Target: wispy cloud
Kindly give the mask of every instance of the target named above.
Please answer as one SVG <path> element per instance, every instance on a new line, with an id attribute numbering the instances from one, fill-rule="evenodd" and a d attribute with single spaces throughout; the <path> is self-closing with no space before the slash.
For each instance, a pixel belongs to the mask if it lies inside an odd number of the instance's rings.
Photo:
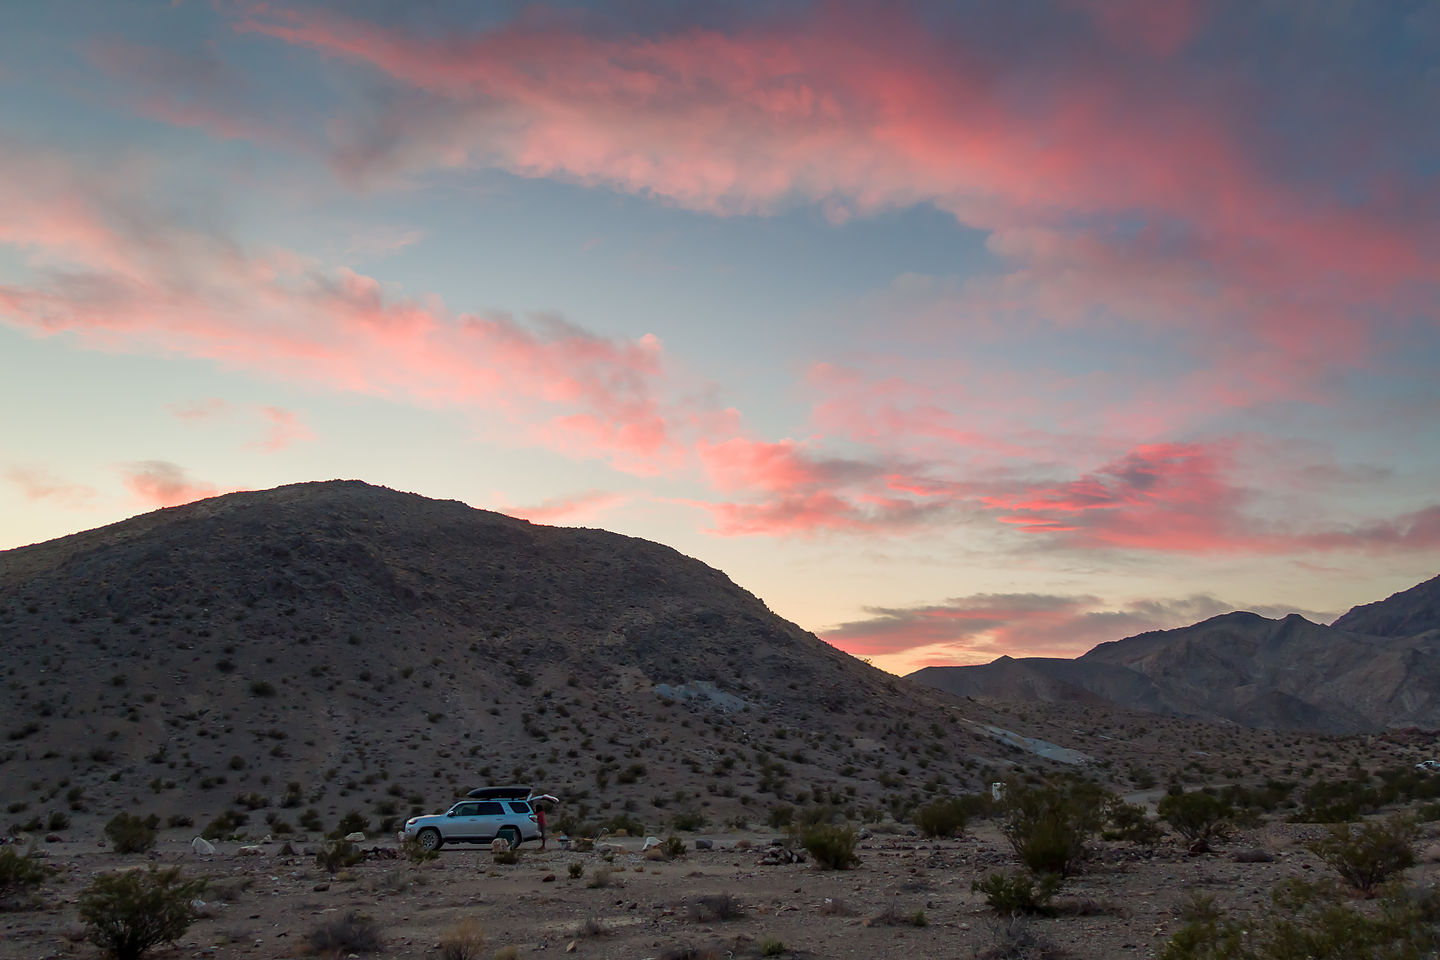
<path id="1" fill-rule="evenodd" d="M 82 509 L 94 504 L 99 494 L 92 486 L 67 482 L 44 468 L 32 466 L 13 466 L 4 470 L 4 478 L 16 486 L 28 500 L 54 503 L 69 509 Z"/>
<path id="2" fill-rule="evenodd" d="M 222 490 L 211 483 L 191 479 L 183 467 L 168 461 L 151 460 L 128 463 L 120 467 L 123 482 L 138 502 L 151 507 L 165 507 L 174 506 L 218 495 Z"/>

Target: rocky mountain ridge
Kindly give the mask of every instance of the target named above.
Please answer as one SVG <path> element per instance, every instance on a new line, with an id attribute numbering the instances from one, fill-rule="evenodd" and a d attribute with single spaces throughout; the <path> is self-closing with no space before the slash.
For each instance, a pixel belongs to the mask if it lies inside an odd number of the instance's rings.
<path id="1" fill-rule="evenodd" d="M 1003 657 L 989 664 L 967 667 L 928 667 L 910 678 L 957 695 L 1104 704 L 1202 720 L 1232 722 L 1248 726 L 1332 733 L 1352 733 L 1409 727 L 1440 728 L 1440 576 L 1381 601 L 1356 607 L 1327 627 L 1294 614 L 1277 620 L 1238 610 L 1183 628 L 1150 632 L 1102 644 L 1076 659 Z"/>

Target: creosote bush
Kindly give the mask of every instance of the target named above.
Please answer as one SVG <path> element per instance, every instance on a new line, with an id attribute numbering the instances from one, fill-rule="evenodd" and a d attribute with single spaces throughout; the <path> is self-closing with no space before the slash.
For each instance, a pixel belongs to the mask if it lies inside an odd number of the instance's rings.
<path id="1" fill-rule="evenodd" d="M 853 830 L 845 826 L 818 824 L 807 829 L 803 834 L 801 840 L 802 845 L 821 869 L 834 870 L 846 870 L 858 865 L 861 860 L 855 852 L 856 837 Z"/>
<path id="2" fill-rule="evenodd" d="M 1191 854 L 1209 853 L 1211 841 L 1221 841 L 1230 835 L 1230 819 L 1235 812 L 1229 803 L 1212 794 L 1197 791 L 1189 793 L 1171 793 L 1162 798 L 1157 805 L 1157 814 L 1188 842 Z"/>
<path id="3" fill-rule="evenodd" d="M 1254 916 L 1237 919 L 1213 909 L 1204 911 L 1177 930 L 1158 955 L 1160 960 L 1382 960 L 1431 957 L 1440 945 L 1440 900 L 1433 891 L 1413 891 L 1394 885 L 1387 887 L 1376 910 L 1359 910 L 1341 901 L 1323 886 L 1289 879 L 1272 892 L 1270 908 Z"/>
<path id="4" fill-rule="evenodd" d="M 53 868 L 27 853 L 23 855 L 11 846 L 0 848 L 0 902 L 8 901 L 12 898 L 35 890 L 54 872 Z"/>
<path id="5" fill-rule="evenodd" d="M 97 877 L 80 896 L 78 913 L 86 927 L 87 938 L 114 960 L 136 960 L 152 947 L 176 940 L 186 932 L 196 916 L 192 903 L 205 889 L 205 880 L 183 880 L 179 868 L 106 874 Z"/>
<path id="6" fill-rule="evenodd" d="M 956 797 L 948 797 L 933 801 L 916 809 L 913 815 L 913 822 L 923 836 L 935 838 L 947 838 L 963 835 L 969 816 L 969 809 L 964 799 Z"/>
<path id="7" fill-rule="evenodd" d="M 153 815 L 144 818 L 122 811 L 114 817 L 105 825 L 104 832 L 116 852 L 124 854 L 145 852 L 155 845 L 159 818 Z"/>
<path id="8" fill-rule="evenodd" d="M 1111 795 L 1097 784 L 1078 779 L 1067 779 L 1037 787 L 1011 785 L 1002 804 L 1002 831 L 1022 863 L 1036 876 L 1047 874 L 1069 875 L 1084 854 L 1086 842 L 1100 832 L 1105 820 L 1105 810 Z"/>
<path id="9" fill-rule="evenodd" d="M 1049 902 L 1058 891 L 1063 881 L 1059 874 L 1042 874 L 1038 879 L 1026 873 L 1004 873 L 996 872 L 988 875 L 985 879 L 972 881 L 972 891 L 985 894 L 987 905 L 999 915 L 1005 917 L 1020 915 L 1046 914 L 1049 910 Z"/>
<path id="10" fill-rule="evenodd" d="M 1343 824 L 1332 825 L 1328 836 L 1309 844 L 1309 848 L 1354 888 L 1367 895 L 1396 874 L 1415 864 L 1414 844 L 1419 831 L 1413 820 L 1397 816 L 1382 822 L 1365 823 L 1356 828 Z"/>

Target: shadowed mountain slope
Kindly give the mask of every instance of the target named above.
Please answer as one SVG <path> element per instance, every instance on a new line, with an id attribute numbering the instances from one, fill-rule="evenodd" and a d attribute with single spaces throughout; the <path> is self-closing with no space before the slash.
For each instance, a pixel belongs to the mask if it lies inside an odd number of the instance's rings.
<path id="1" fill-rule="evenodd" d="M 1087 698 L 1122 707 L 1211 721 L 1222 720 L 1257 727 L 1345 733 L 1404 727 L 1440 728 L 1440 632 L 1435 629 L 1440 613 L 1440 577 L 1378 603 L 1356 608 L 1327 628 L 1294 614 L 1275 621 L 1249 612 L 1228 613 L 1184 628 L 1152 632 L 1098 645 L 1078 659 L 1001 659 L 982 666 L 928 668 L 911 675 L 916 680 L 956 694 L 1091 703 Z"/>
<path id="2" fill-rule="evenodd" d="M 995 774 L 986 763 L 1008 751 L 964 725 L 948 698 L 877 671 L 778 617 L 717 570 L 655 543 L 595 530 L 554 528 L 349 480 L 222 496 L 0 555 L 0 630 L 7 669 L 0 716 L 0 797 L 14 810 L 55 804 L 59 792 L 80 791 L 79 810 L 156 809 L 210 817 L 244 793 L 271 803 L 289 781 L 324 815 L 354 807 L 381 819 L 444 805 L 456 792 L 488 782 L 534 782 L 597 817 L 630 812 L 656 831 L 679 810 L 718 819 L 763 810 L 782 796 L 856 806 L 889 803 L 907 756 L 926 750 L 926 784 L 906 780 L 907 795 L 973 787 Z"/>

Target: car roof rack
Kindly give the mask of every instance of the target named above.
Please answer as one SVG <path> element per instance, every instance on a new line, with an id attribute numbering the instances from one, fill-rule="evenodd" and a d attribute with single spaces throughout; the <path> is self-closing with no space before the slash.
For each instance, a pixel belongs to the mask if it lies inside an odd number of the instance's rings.
<path id="1" fill-rule="evenodd" d="M 516 799 L 525 800 L 531 796 L 531 788 L 527 786 L 515 786 L 486 787 L 474 789 L 468 792 L 466 796 L 473 799 Z"/>

